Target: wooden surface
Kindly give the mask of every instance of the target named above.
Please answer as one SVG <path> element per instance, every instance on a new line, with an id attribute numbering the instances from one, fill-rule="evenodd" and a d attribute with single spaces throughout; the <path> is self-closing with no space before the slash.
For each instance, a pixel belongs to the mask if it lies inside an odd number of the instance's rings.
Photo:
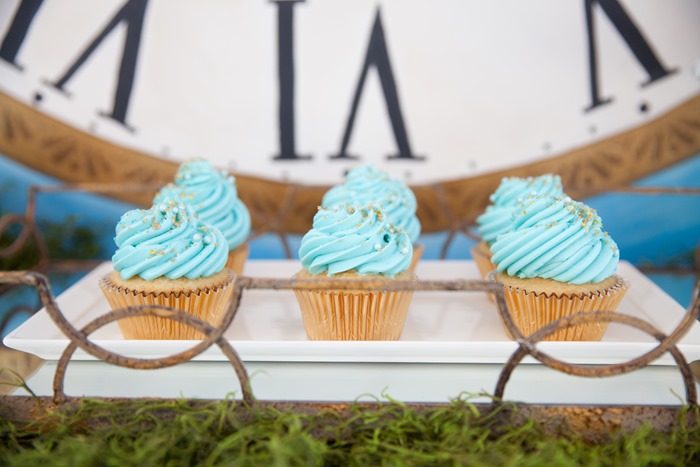
<path id="1" fill-rule="evenodd" d="M 450 229 L 473 218 L 481 212 L 503 176 L 527 176 L 551 172 L 560 174 L 566 192 L 574 198 L 591 195 L 631 182 L 700 153 L 700 94 L 646 124 L 542 161 L 530 162 L 510 169 L 467 178 L 441 181 L 433 184 L 412 186 L 418 200 L 418 213 L 424 233 Z M 30 167 L 67 182 L 149 183 L 162 184 L 171 181 L 177 169 L 177 163 L 113 144 L 74 128 L 0 92 L 0 152 Z M 301 185 L 236 174 L 240 197 L 250 209 L 255 227 L 267 230 L 300 233 L 306 232 L 323 194 L 330 187 Z M 144 205 L 150 204 L 152 193 L 138 196 L 124 194 L 121 198 Z"/>

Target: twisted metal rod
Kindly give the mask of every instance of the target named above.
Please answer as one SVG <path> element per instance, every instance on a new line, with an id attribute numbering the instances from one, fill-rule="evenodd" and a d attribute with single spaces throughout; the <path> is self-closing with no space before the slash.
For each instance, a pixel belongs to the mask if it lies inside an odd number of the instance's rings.
<path id="1" fill-rule="evenodd" d="M 503 285 L 494 281 L 464 280 L 422 281 L 399 280 L 388 282 L 365 278 L 339 281 L 287 278 L 254 278 L 243 276 L 236 278 L 233 295 L 220 326 L 214 327 L 183 312 L 165 307 L 147 306 L 124 308 L 95 319 L 79 331 L 68 323 L 55 302 L 46 277 L 36 272 L 0 272 L 0 283 L 26 284 L 35 286 L 49 315 L 71 342 L 61 358 L 54 381 L 54 398 L 58 404 L 65 399 L 63 384 L 66 366 L 77 347 L 106 362 L 128 367 L 149 369 L 170 366 L 189 360 L 216 343 L 220 347 L 234 367 L 243 391 L 244 401 L 253 404 L 254 398 L 245 368 L 235 350 L 223 337 L 223 333 L 230 325 L 240 305 L 244 289 L 290 290 L 311 287 L 319 289 L 358 290 L 468 291 L 479 291 L 492 294 L 501 318 L 518 343 L 518 348 L 504 366 L 495 389 L 496 399 L 501 400 L 512 371 L 527 354 L 553 369 L 568 374 L 592 377 L 602 377 L 625 373 L 644 367 L 666 352 L 670 352 L 677 364 L 684 380 L 687 402 L 697 406 L 697 395 L 689 366 L 675 344 L 688 332 L 700 313 L 700 281 L 695 286 L 693 302 L 679 324 L 670 334 L 666 335 L 648 323 L 635 317 L 607 312 L 581 313 L 558 320 L 545 326 L 529 337 L 525 337 L 511 318 L 505 302 Z M 645 331 L 659 341 L 659 345 L 650 351 L 628 362 L 598 367 L 588 367 L 567 363 L 551 357 L 537 348 L 537 343 L 552 333 L 570 326 L 598 321 L 623 323 Z M 118 319 L 144 315 L 155 315 L 173 319 L 194 327 L 207 337 L 192 348 L 169 357 L 151 360 L 128 358 L 109 352 L 88 340 L 88 335 L 104 325 Z"/>
<path id="2" fill-rule="evenodd" d="M 219 334 L 219 329 L 225 329 L 223 326 L 216 328 L 205 322 L 180 310 L 154 305 L 149 306 L 129 307 L 110 312 L 95 319 L 82 328 L 81 332 L 87 336 L 107 324 L 120 319 L 144 316 L 156 316 L 176 321 L 192 327 L 206 335 L 207 339 L 196 347 L 209 343 L 202 351 L 209 347 L 213 341 L 212 335 Z M 143 359 L 126 357 L 107 351 L 102 351 L 100 358 L 107 363 L 129 368 L 140 369 L 157 369 L 175 365 L 189 360 L 198 354 L 192 349 L 172 356 L 155 359 Z M 252 406 L 255 401 L 250 383 L 250 379 L 239 355 L 226 339 L 220 336 L 213 342 L 218 345 L 233 367 L 241 387 L 243 399 L 247 404 Z M 59 359 L 53 381 L 54 403 L 60 404 L 67 400 L 64 390 L 65 374 L 71 357 L 77 348 L 76 342 L 72 340 Z"/>
<path id="3" fill-rule="evenodd" d="M 69 323 L 59 308 L 50 287 L 49 280 L 42 274 L 33 271 L 21 272 L 8 272 L 0 271 L 0 283 L 32 285 L 36 288 L 47 313 L 64 335 L 68 337 L 72 345 L 80 348 L 94 357 L 107 362 L 132 368 L 161 368 L 190 360 L 203 352 L 215 343 L 222 339 L 222 335 L 234 318 L 240 302 L 242 287 L 245 281 L 234 281 L 234 291 L 220 326 L 213 328 L 207 327 L 207 337 L 191 348 L 172 356 L 152 361 L 148 361 L 120 356 L 109 351 L 89 340 L 88 335 L 95 330 L 90 328 L 79 331 Z M 195 327 L 200 326 L 201 322 L 183 312 L 162 307 L 148 307 L 144 306 L 135 311 L 124 311 L 126 317 L 130 313 L 162 315 L 164 317 L 176 320 Z M 245 373 L 242 363 L 234 351 L 238 366 L 236 370 L 237 374 L 244 375 L 240 382 L 243 388 L 249 387 L 249 382 Z M 117 318 L 110 318 L 108 314 L 95 320 L 94 326 L 99 327 Z M 252 395 L 248 395 L 248 399 L 252 400 Z"/>
<path id="4" fill-rule="evenodd" d="M 494 391 L 494 397 L 497 402 L 502 400 L 506 385 L 513 371 L 524 358 L 529 355 L 552 369 L 571 375 L 590 377 L 605 377 L 623 374 L 645 367 L 664 353 L 668 352 L 672 355 L 678 366 L 681 373 L 686 391 L 686 401 L 693 406 L 697 406 L 697 393 L 691 369 L 687 361 L 676 345 L 677 341 L 663 333 L 647 322 L 632 316 L 602 311 L 600 312 L 584 312 L 562 318 L 546 325 L 531 335 L 526 341 L 518 342 L 519 346 L 506 363 L 500 375 Z M 615 322 L 625 324 L 641 330 L 653 336 L 659 341 L 659 345 L 650 351 L 627 362 L 593 367 L 566 363 L 550 356 L 538 350 L 534 345 L 557 331 L 581 324 L 595 323 L 598 322 Z M 694 311 L 690 309 L 685 316 L 697 316 L 697 306 Z M 677 339 L 681 338 L 683 334 L 678 334 Z"/>

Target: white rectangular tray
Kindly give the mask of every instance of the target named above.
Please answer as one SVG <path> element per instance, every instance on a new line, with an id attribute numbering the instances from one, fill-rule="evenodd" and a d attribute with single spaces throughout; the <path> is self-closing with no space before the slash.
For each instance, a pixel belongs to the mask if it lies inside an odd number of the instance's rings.
<path id="1" fill-rule="evenodd" d="M 306 337 L 295 297 L 291 291 L 254 290 L 245 292 L 238 314 L 225 335 L 244 361 L 275 362 L 366 362 L 443 363 L 504 363 L 516 348 L 516 344 L 507 338 L 499 320 L 495 306 L 482 292 L 415 292 L 400 341 L 373 342 L 369 341 L 351 342 L 309 341 Z M 606 364 L 626 361 L 650 350 L 656 346 L 654 339 L 632 328 L 612 323 L 601 342 L 547 342 L 539 344 L 542 350 L 572 363 L 587 364 Z M 686 310 L 629 263 L 621 262 L 618 273 L 630 282 L 631 287 L 617 311 L 644 319 L 666 333 L 676 327 Z M 5 338 L 4 343 L 9 347 L 34 354 L 46 360 L 57 360 L 69 342 L 42 309 Z M 98 316 L 108 312 L 108 306 L 97 286 L 97 278 L 111 270 L 111 263 L 104 263 L 87 275 L 57 299 L 60 309 L 75 327 L 80 328 Z M 194 341 L 140 341 L 123 339 L 116 323 L 111 323 L 89 336 L 93 342 L 115 352 L 132 357 L 155 358 L 174 354 L 194 346 Z M 421 279 L 478 279 L 478 271 L 472 261 L 437 261 L 421 260 L 416 272 Z M 262 261 L 248 260 L 245 275 L 271 277 L 288 277 L 300 269 L 298 261 Z M 700 326 L 696 323 L 678 346 L 689 361 L 700 358 Z M 200 361 L 220 361 L 226 359 L 215 345 L 194 359 Z M 95 358 L 79 349 L 73 356 L 73 360 L 91 360 Z M 659 365 L 674 365 L 672 358 L 666 355 L 653 363 Z"/>

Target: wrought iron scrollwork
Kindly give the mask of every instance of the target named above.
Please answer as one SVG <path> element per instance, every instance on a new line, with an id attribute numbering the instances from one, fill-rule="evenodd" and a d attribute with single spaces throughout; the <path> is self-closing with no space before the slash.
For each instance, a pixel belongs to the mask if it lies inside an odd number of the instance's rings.
<path id="1" fill-rule="evenodd" d="M 646 366 L 668 351 L 672 355 L 678 366 L 685 385 L 687 404 L 697 405 L 697 393 L 690 366 L 676 345 L 700 315 L 700 285 L 696 286 L 692 302 L 678 326 L 668 336 L 641 319 L 619 313 L 597 312 L 580 313 L 552 322 L 528 337 L 522 334 L 508 312 L 502 286 L 499 282 L 478 280 L 412 281 L 398 280 L 379 285 L 375 279 L 361 279 L 331 284 L 316 280 L 288 278 L 256 278 L 244 276 L 236 278 L 233 296 L 220 326 L 214 327 L 181 311 L 166 307 L 150 306 L 129 307 L 113 311 L 97 318 L 78 330 L 68 322 L 56 303 L 47 278 L 38 272 L 0 272 L 0 283 L 29 285 L 36 288 L 47 313 L 71 342 L 59 360 L 54 379 L 54 402 L 59 404 L 67 398 L 63 390 L 66 368 L 72 355 L 79 348 L 105 362 L 134 369 L 156 369 L 175 365 L 190 360 L 216 343 L 231 363 L 240 383 L 243 401 L 252 405 L 255 401 L 245 367 L 234 348 L 223 336 L 226 329 L 231 325 L 240 305 L 245 289 L 288 290 L 308 286 L 348 290 L 372 288 L 386 290 L 441 291 L 481 292 L 492 294 L 502 319 L 519 346 L 503 367 L 494 392 L 495 401 L 502 400 L 506 385 L 512 373 L 522 359 L 529 355 L 548 367 L 567 374 L 590 377 L 605 377 L 629 372 Z M 567 363 L 552 357 L 538 349 L 537 343 L 552 333 L 567 327 L 590 322 L 615 322 L 632 326 L 649 334 L 659 341 L 659 345 L 648 352 L 627 362 L 602 366 L 585 366 Z M 121 319 L 144 315 L 155 315 L 191 326 L 207 336 L 190 349 L 168 357 L 149 359 L 130 358 L 110 352 L 89 340 L 89 335 L 106 324 Z"/>

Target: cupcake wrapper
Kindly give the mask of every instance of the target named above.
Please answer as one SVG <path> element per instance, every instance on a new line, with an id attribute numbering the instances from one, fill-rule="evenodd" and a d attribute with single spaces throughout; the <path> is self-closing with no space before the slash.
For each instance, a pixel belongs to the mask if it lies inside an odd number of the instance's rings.
<path id="1" fill-rule="evenodd" d="M 417 264 L 423 254 L 425 250 L 425 246 L 421 244 L 414 244 L 413 247 L 413 255 L 411 263 L 408 269 L 408 270 L 412 272 L 414 271 Z"/>
<path id="2" fill-rule="evenodd" d="M 389 292 L 375 291 L 315 290 L 305 289 L 294 289 L 299 303 L 306 332 L 310 340 L 398 340 L 403 329 L 413 291 L 393 291 Z"/>
<path id="3" fill-rule="evenodd" d="M 169 307 L 184 311 L 215 326 L 219 326 L 232 296 L 234 280 L 232 274 L 228 281 L 211 289 L 195 292 L 176 292 L 165 294 L 143 293 L 114 286 L 107 275 L 99 281 L 99 286 L 112 309 L 118 309 L 131 306 L 150 305 L 157 305 Z M 207 337 L 189 326 L 174 320 L 152 316 L 139 316 L 141 317 L 119 319 L 117 322 L 125 339 L 168 340 L 198 340 Z"/>
<path id="4" fill-rule="evenodd" d="M 496 269 L 496 265 L 491 262 L 492 253 L 487 243 L 482 241 L 475 245 L 470 249 L 472 257 L 476 264 L 483 279 L 485 279 L 490 272 Z"/>
<path id="5" fill-rule="evenodd" d="M 234 271 L 237 275 L 242 275 L 244 265 L 248 257 L 250 248 L 247 242 L 245 242 L 232 250 L 230 250 L 227 262 L 225 267 L 230 269 Z"/>
<path id="6" fill-rule="evenodd" d="M 616 285 L 602 292 L 579 295 L 565 295 L 559 296 L 533 292 L 508 286 L 504 287 L 505 297 L 509 312 L 515 323 L 527 338 L 543 326 L 559 319 L 581 312 L 607 311 L 614 312 L 624 296 L 629 285 L 620 278 Z M 609 322 L 594 322 L 574 326 L 558 331 L 548 336 L 545 340 L 552 341 L 600 341 L 607 330 Z M 504 323 L 504 328 L 509 338 L 513 338 Z"/>

